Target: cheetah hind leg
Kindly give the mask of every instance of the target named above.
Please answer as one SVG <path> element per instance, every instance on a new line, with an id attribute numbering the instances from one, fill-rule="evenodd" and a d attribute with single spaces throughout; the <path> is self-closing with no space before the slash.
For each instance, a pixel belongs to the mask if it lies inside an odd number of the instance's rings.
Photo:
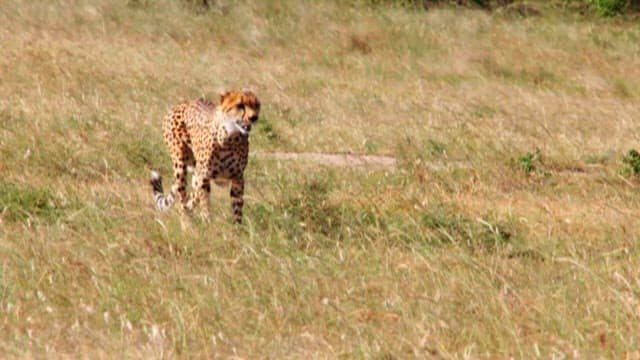
<path id="1" fill-rule="evenodd" d="M 175 197 L 173 193 L 170 193 L 166 195 L 164 193 L 162 183 L 162 178 L 160 174 L 155 171 L 151 171 L 150 178 L 150 184 L 152 187 L 154 202 L 157 209 L 161 211 L 165 211 L 169 209 L 175 200 Z"/>
<path id="2" fill-rule="evenodd" d="M 189 211 L 195 210 L 196 207 L 200 207 L 199 218 L 205 222 L 210 222 L 209 209 L 210 185 L 210 179 L 205 176 L 198 175 L 196 171 L 192 178 L 192 186 L 194 191 L 190 193 L 186 208 Z"/>

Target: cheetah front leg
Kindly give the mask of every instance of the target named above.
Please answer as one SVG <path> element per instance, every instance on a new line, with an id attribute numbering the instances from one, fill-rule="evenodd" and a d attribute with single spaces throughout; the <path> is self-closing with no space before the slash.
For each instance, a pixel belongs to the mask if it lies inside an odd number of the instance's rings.
<path id="1" fill-rule="evenodd" d="M 244 181 L 242 177 L 238 179 L 233 179 L 231 182 L 230 195 L 233 214 L 234 220 L 235 223 L 239 224 L 242 222 L 244 199 L 243 201 L 244 187 Z"/>

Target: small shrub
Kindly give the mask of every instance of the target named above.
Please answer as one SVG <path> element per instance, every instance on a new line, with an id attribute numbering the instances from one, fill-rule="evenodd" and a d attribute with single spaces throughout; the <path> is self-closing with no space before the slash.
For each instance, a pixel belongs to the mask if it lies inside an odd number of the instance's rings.
<path id="1" fill-rule="evenodd" d="M 624 172 L 632 175 L 636 175 L 640 174 L 640 154 L 636 149 L 632 149 L 623 157 L 622 161 L 625 167 Z"/>
<path id="2" fill-rule="evenodd" d="M 512 161 L 513 165 L 523 172 L 527 174 L 534 172 L 537 168 L 536 164 L 539 160 L 540 155 L 538 149 L 534 152 L 528 152 L 520 156 L 516 159 Z"/>
<path id="3" fill-rule="evenodd" d="M 603 16 L 614 16 L 622 14 L 627 7 L 629 6 L 630 2 L 629 0 L 587 0 L 597 13 Z"/>

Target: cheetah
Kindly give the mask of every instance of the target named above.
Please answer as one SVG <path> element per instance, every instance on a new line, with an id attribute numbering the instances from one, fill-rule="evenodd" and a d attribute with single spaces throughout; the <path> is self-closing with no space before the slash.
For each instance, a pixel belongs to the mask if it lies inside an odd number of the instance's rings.
<path id="1" fill-rule="evenodd" d="M 169 149 L 173 165 L 175 180 L 170 192 L 164 195 L 161 176 L 155 171 L 151 171 L 151 184 L 156 208 L 161 211 L 169 209 L 177 197 L 185 211 L 191 211 L 198 205 L 201 209 L 200 215 L 205 219 L 209 218 L 209 205 L 210 183 L 212 179 L 218 186 L 230 182 L 230 194 L 234 223 L 241 223 L 244 200 L 244 171 L 247 164 L 249 149 L 249 135 L 253 124 L 258 120 L 260 109 L 260 102 L 252 91 L 228 91 L 221 94 L 218 103 L 203 99 L 185 101 L 172 108 L 163 119 L 163 132 L 164 140 Z M 187 197 L 186 184 L 187 170 L 194 168 L 192 182 L 193 192 Z"/>

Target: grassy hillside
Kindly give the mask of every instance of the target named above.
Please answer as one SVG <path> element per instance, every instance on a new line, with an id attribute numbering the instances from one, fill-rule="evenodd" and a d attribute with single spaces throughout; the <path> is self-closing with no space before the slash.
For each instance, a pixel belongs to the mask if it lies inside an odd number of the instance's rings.
<path id="1" fill-rule="evenodd" d="M 318 358 L 639 357 L 640 325 L 639 183 L 626 152 L 638 146 L 640 103 L 640 27 L 637 22 L 576 16 L 536 2 L 540 16 L 523 17 L 508 8 L 493 12 L 445 7 L 427 11 L 362 2 L 322 1 L 219 1 L 206 10 L 195 1 L 113 1 L 0 1 L 0 257 L 0 352 L 9 357 L 159 358 L 163 357 Z M 252 136 L 252 154 L 247 171 L 245 225 L 233 227 L 227 190 L 213 189 L 211 223 L 154 211 L 147 176 L 152 168 L 171 178 L 171 168 L 160 130 L 161 117 L 176 101 L 199 96 L 214 97 L 221 89 L 252 88 L 263 102 L 263 114 Z M 378 154 L 397 157 L 396 167 L 345 167 L 268 157 L 274 151 Z"/>

